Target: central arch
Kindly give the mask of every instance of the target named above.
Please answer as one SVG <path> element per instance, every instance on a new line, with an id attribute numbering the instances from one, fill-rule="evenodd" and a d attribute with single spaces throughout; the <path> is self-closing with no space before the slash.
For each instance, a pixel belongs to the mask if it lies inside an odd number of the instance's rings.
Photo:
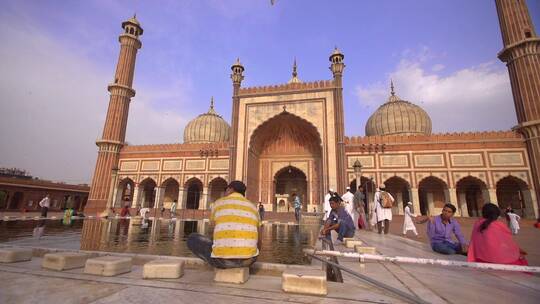
<path id="1" fill-rule="evenodd" d="M 279 174 L 286 174 L 290 171 L 305 179 L 305 186 L 302 185 L 304 210 L 311 210 L 308 205 L 320 203 L 322 198 L 321 187 L 323 169 L 322 164 L 322 149 L 321 138 L 315 126 L 299 116 L 285 111 L 267 120 L 256 128 L 250 138 L 249 148 L 247 152 L 247 165 L 244 174 L 247 185 L 247 197 L 253 201 L 260 201 L 267 205 L 267 210 L 277 211 L 275 208 L 277 200 L 276 194 L 281 194 L 277 190 L 276 178 Z M 280 181 L 284 178 L 280 176 Z"/>

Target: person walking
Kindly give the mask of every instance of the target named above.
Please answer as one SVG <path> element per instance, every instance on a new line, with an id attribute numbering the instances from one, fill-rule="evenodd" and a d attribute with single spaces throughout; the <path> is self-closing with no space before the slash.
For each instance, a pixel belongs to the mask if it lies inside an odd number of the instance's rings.
<path id="1" fill-rule="evenodd" d="M 513 210 L 511 209 L 509 209 L 506 214 L 508 225 L 513 235 L 517 235 L 520 228 L 519 222 L 521 218 L 519 215 L 515 214 Z"/>
<path id="2" fill-rule="evenodd" d="M 299 222 L 300 220 L 300 215 L 302 204 L 301 206 L 301 201 L 299 197 L 296 193 L 293 193 L 292 196 L 293 196 L 293 200 L 295 216 L 296 221 Z"/>
<path id="3" fill-rule="evenodd" d="M 50 195 L 48 194 L 39 202 L 39 206 L 41 207 L 41 217 L 45 217 L 46 219 L 48 210 L 50 207 Z"/>
<path id="4" fill-rule="evenodd" d="M 385 191 L 385 183 L 381 183 L 377 191 L 374 196 L 373 209 L 373 215 L 375 219 L 374 221 L 377 225 L 378 233 L 381 234 L 384 226 L 384 234 L 388 234 L 389 232 L 390 223 L 392 219 L 392 208 L 394 201 L 394 199 L 391 194 Z"/>
<path id="5" fill-rule="evenodd" d="M 412 230 L 416 237 L 418 235 L 413 219 L 417 217 L 414 213 L 411 212 L 412 202 L 408 202 L 406 207 L 405 208 L 404 213 L 403 234 L 404 235 L 406 235 L 407 231 Z"/>
<path id="6" fill-rule="evenodd" d="M 358 226 L 359 229 L 368 229 L 365 214 L 365 196 L 363 192 L 363 187 L 359 186 L 353 197 L 353 203 L 354 207 L 353 212 L 353 220 L 354 224 Z"/>
<path id="7" fill-rule="evenodd" d="M 353 223 L 355 223 L 355 218 L 353 214 L 354 206 L 354 201 L 353 203 L 354 197 L 355 196 L 351 193 L 350 188 L 351 187 L 346 187 L 346 191 L 341 197 L 343 201 L 345 210 L 347 211 L 353 220 Z"/>
<path id="8" fill-rule="evenodd" d="M 261 203 L 263 202 L 259 202 L 258 208 L 259 214 L 261 221 L 264 219 L 265 209 L 263 204 Z"/>

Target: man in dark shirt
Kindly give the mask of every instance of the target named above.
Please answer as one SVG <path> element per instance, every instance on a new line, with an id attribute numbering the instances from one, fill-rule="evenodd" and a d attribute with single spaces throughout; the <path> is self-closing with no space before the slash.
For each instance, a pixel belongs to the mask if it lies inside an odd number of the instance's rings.
<path id="1" fill-rule="evenodd" d="M 338 233 L 338 240 L 342 242 L 344 237 L 353 237 L 355 229 L 353 221 L 350 215 L 346 212 L 344 208 L 340 206 L 340 201 L 339 197 L 334 196 L 330 198 L 330 204 L 331 210 L 330 214 L 326 220 L 323 228 L 321 231 L 321 235 L 324 235 L 327 239 L 331 239 L 331 231 L 334 230 Z"/>

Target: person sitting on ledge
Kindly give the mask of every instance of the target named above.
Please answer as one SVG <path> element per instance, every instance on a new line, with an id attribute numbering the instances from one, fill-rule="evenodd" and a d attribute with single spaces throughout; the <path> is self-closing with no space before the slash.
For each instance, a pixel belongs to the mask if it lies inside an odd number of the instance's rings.
<path id="1" fill-rule="evenodd" d="M 323 229 L 321 231 L 321 235 L 325 236 L 327 239 L 331 239 L 331 231 L 334 230 L 338 233 L 338 240 L 342 242 L 344 237 L 350 238 L 354 236 L 355 229 L 353 221 L 351 217 L 340 203 L 340 198 L 336 196 L 330 197 L 330 204 L 331 210 L 329 215 L 325 222 Z"/>
<path id="2" fill-rule="evenodd" d="M 472 231 L 471 240 L 468 252 L 468 262 L 474 262 L 491 263 L 517 265 L 524 266 L 529 265 L 525 257 L 527 253 L 519 247 L 513 239 L 511 232 L 506 225 L 498 220 L 500 216 L 501 212 L 498 206 L 491 203 L 486 203 L 482 209 L 482 218 L 475 223 Z"/>
<path id="3" fill-rule="evenodd" d="M 261 224 L 257 208 L 255 204 L 245 198 L 246 187 L 244 183 L 240 181 L 232 181 L 226 188 L 225 196 L 215 201 L 211 207 L 210 221 L 210 225 L 214 227 L 213 240 L 203 235 L 196 233 L 190 234 L 187 241 L 187 246 L 195 255 L 214 267 L 223 269 L 230 268 L 248 267 L 255 262 L 259 253 L 260 244 L 259 231 Z"/>
<path id="4" fill-rule="evenodd" d="M 463 254 L 467 252 L 468 247 L 468 243 L 462 234 L 460 225 L 456 220 L 452 218 L 456 210 L 455 206 L 449 203 L 444 205 L 441 215 L 431 218 L 427 226 L 427 232 L 433 251 L 443 254 L 454 254 L 458 253 Z M 452 234 L 454 234 L 458 241 L 456 244 L 452 239 Z"/>

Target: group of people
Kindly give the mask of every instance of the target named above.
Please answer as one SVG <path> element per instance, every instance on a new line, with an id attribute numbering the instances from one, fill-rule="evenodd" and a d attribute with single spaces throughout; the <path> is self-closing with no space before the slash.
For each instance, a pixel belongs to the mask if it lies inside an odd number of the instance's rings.
<path id="1" fill-rule="evenodd" d="M 505 210 L 508 226 L 498 220 L 501 215 L 501 210 L 497 205 L 490 203 L 484 205 L 482 211 L 482 218 L 475 222 L 469 243 L 463 235 L 459 222 L 453 218 L 457 208 L 449 203 L 444 205 L 440 215 L 425 219 L 427 223 L 427 233 L 432 250 L 441 254 L 465 254 L 469 262 L 480 262 L 523 265 L 527 265 L 526 252 L 520 248 L 512 238 L 512 234 L 517 234 L 519 229 L 519 216 L 510 209 Z M 363 194 L 360 189 L 353 195 L 348 188 L 346 193 L 341 197 L 331 188 L 325 198 L 324 214 L 324 226 L 320 234 L 330 239 L 331 231 L 337 231 L 337 239 L 341 241 L 345 238 L 354 236 L 355 228 L 355 222 L 362 229 L 363 204 L 357 202 L 363 202 Z M 376 226 L 379 234 L 388 234 L 392 217 L 392 207 L 394 203 L 394 199 L 391 194 L 385 191 L 385 185 L 381 184 L 375 193 L 373 203 L 370 207 L 369 221 L 372 226 Z M 412 203 L 408 202 L 404 210 L 403 235 L 410 231 L 417 235 L 414 218 L 419 217 L 411 211 Z"/>
<path id="2" fill-rule="evenodd" d="M 368 205 L 369 212 L 366 214 L 365 196 L 363 186 L 359 186 L 357 191 L 353 194 L 349 186 L 346 191 L 342 196 L 330 188 L 324 199 L 324 213 L 323 220 L 327 223 L 329 227 L 334 226 L 330 223 L 341 212 L 343 221 L 351 222 L 353 233 L 357 226 L 360 229 L 370 229 L 369 225 L 376 226 L 379 234 L 389 234 L 390 224 L 392 220 L 392 208 L 395 201 L 391 194 L 385 190 L 385 185 L 381 184 L 375 193 L 373 203 Z M 332 202 L 336 202 L 338 209 L 343 208 L 345 213 L 338 211 L 332 207 Z M 323 231 L 326 236 L 328 229 L 325 228 Z"/>
<path id="3" fill-rule="evenodd" d="M 488 203 L 482 207 L 482 218 L 476 221 L 472 230 L 470 241 L 466 240 L 461 230 L 459 222 L 453 218 L 457 208 L 451 204 L 445 204 L 441 214 L 430 219 L 428 222 L 427 232 L 433 251 L 443 254 L 462 254 L 467 255 L 468 262 L 476 262 L 506 264 L 521 265 L 528 265 L 527 260 L 525 258 L 526 252 L 519 247 L 512 237 L 512 233 L 509 228 L 505 224 L 498 220 L 501 215 L 501 210 L 496 204 Z M 452 236 L 456 236 L 457 242 L 452 239 Z"/>

